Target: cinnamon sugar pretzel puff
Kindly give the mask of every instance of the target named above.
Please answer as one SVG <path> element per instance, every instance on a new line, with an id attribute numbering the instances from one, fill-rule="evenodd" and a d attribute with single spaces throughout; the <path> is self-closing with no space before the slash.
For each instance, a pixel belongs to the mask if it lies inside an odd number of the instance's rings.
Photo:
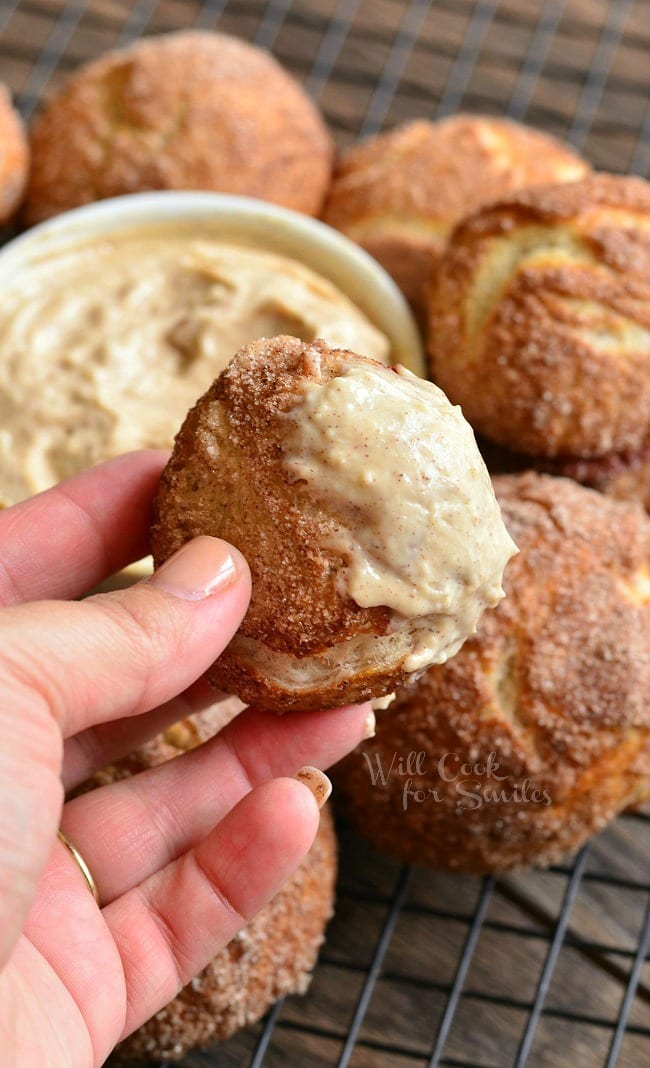
<path id="1" fill-rule="evenodd" d="M 504 517 L 521 550 L 505 571 L 505 601 L 483 615 L 477 632 L 450 663 L 429 669 L 416 683 L 402 690 L 388 713 L 378 713 L 377 734 L 336 768 L 336 788 L 353 823 L 379 847 L 409 862 L 478 873 L 549 864 L 576 848 L 624 809 L 650 796 L 650 519 L 637 504 L 612 500 L 568 480 L 530 473 L 496 477 L 494 483 Z"/>
<path id="2" fill-rule="evenodd" d="M 401 125 L 351 148 L 342 156 L 336 169 L 324 213 L 325 220 L 363 246 L 393 277 L 422 319 L 425 315 L 427 291 L 430 275 L 456 222 L 483 204 L 513 190 L 531 185 L 578 180 L 589 173 L 591 167 L 572 150 L 545 133 L 508 120 L 479 115 L 463 114 L 435 122 L 418 120 Z"/>
<path id="3" fill-rule="evenodd" d="M 436 273 L 430 297 L 430 352 L 433 377 L 462 409 L 476 430 L 498 444 L 539 457 L 585 459 L 641 448 L 650 428 L 650 184 L 639 178 L 600 174 L 572 184 L 529 189 L 482 209 L 457 227 Z"/>
<path id="4" fill-rule="evenodd" d="M 151 190 L 206 190 L 257 197 L 309 214 L 319 214 L 330 179 L 333 160 L 333 141 L 318 110 L 301 86 L 270 54 L 233 36 L 209 32 L 185 31 L 144 39 L 126 48 L 107 53 L 80 68 L 52 98 L 31 130 L 33 163 L 25 214 L 30 225 L 65 210 L 104 198 Z"/>
<path id="5" fill-rule="evenodd" d="M 452 656 L 475 627 L 482 610 L 502 598 L 501 579 L 505 565 L 515 549 L 501 519 L 489 479 L 468 424 L 437 388 L 400 368 L 390 368 L 320 341 L 306 343 L 289 336 L 261 340 L 241 350 L 187 417 L 162 477 L 154 508 L 152 551 L 157 566 L 189 539 L 201 534 L 216 535 L 238 546 L 248 560 L 252 575 L 252 601 L 239 631 L 207 675 L 215 687 L 276 711 L 333 707 L 385 695 L 430 664 Z"/>

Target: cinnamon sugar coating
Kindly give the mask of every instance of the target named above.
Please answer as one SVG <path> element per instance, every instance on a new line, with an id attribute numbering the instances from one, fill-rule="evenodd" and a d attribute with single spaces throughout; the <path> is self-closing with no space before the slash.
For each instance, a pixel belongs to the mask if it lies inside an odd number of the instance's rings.
<path id="1" fill-rule="evenodd" d="M 107 53 L 78 70 L 48 104 L 31 131 L 33 163 L 25 214 L 30 225 L 70 208 L 104 198 L 148 190 L 207 190 L 258 197 L 310 214 L 318 214 L 328 185 L 333 161 L 333 142 L 317 109 L 300 85 L 266 52 L 239 39 L 216 33 L 188 31 L 145 39 L 125 49 Z"/>
<path id="2" fill-rule="evenodd" d="M 427 287 L 432 270 L 443 250 L 454 224 L 481 205 L 518 188 L 535 184 L 578 180 L 591 169 L 575 152 L 544 133 L 504 119 L 464 114 L 433 123 L 425 120 L 409 122 L 352 147 L 339 161 L 325 208 L 324 219 L 362 245 L 388 270 L 419 314 L 424 317 Z"/>
<path id="3" fill-rule="evenodd" d="M 144 1062 L 177 1061 L 191 1049 L 208 1047 L 260 1018 L 277 999 L 288 994 L 306 992 L 328 920 L 333 912 L 336 871 L 336 842 L 331 814 L 327 807 L 322 810 L 319 832 L 309 853 L 283 888 L 175 999 L 120 1044 L 110 1063 L 127 1065 Z M 161 763 L 206 740 L 222 725 L 218 707 L 181 721 L 119 763 L 102 771 L 94 779 L 95 785 L 104 785 Z"/>
<path id="4" fill-rule="evenodd" d="M 505 569 L 506 600 L 483 616 L 477 632 L 447 665 L 432 668 L 417 682 L 400 693 L 387 714 L 379 712 L 377 734 L 337 767 L 334 784 L 354 824 L 378 846 L 410 862 L 470 872 L 501 871 L 529 865 L 547 865 L 573 850 L 625 808 L 650 796 L 650 520 L 636 504 L 613 501 L 567 480 L 529 473 L 495 478 L 495 485 L 506 523 L 521 550 Z M 373 769 L 394 767 L 386 785 L 371 783 L 366 756 Z M 411 773 L 394 770 L 398 758 L 423 754 Z M 405 811 L 405 785 L 411 779 Z"/>
<path id="5" fill-rule="evenodd" d="M 526 190 L 483 209 L 458 226 L 439 265 L 430 296 L 430 352 L 433 377 L 457 404 L 478 432 L 509 449 L 547 458 L 588 459 L 642 448 L 650 425 L 650 184 L 639 178 L 600 174 L 572 184 Z"/>
<path id="6" fill-rule="evenodd" d="M 27 180 L 29 163 L 29 153 L 26 135 L 20 117 L 13 107 L 9 92 L 4 85 L 0 82 L 0 225 L 6 223 L 18 208 L 22 199 Z"/>

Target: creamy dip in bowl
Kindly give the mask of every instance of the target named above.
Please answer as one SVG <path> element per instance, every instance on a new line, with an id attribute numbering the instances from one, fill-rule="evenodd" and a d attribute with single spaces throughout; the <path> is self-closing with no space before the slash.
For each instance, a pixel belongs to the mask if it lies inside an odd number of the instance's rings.
<path id="1" fill-rule="evenodd" d="M 144 446 L 169 447 L 187 411 L 239 348 L 256 337 L 283 332 L 308 340 L 319 337 L 390 363 L 401 363 L 424 377 L 424 361 L 418 330 L 400 292 L 382 268 L 352 242 L 318 221 L 261 201 L 208 193 L 169 192 L 134 195 L 103 201 L 58 216 L 20 236 L 0 250 L 0 506 L 7 506 L 116 453 Z"/>
<path id="2" fill-rule="evenodd" d="M 189 408 L 240 346 L 267 332 L 293 332 L 309 341 L 315 335 L 423 373 L 422 347 L 410 313 L 394 283 L 363 251 L 322 223 L 271 204 L 213 193 L 141 193 L 72 210 L 17 238 L 0 251 L 0 504 L 10 504 L 104 458 L 144 445 L 168 446 Z"/>
<path id="3" fill-rule="evenodd" d="M 365 252 L 327 225 L 272 204 L 210 192 L 155 192 L 103 201 L 62 214 L 14 239 L 0 251 L 0 506 L 9 505 L 113 454 L 144 445 L 169 446 L 185 414 L 238 347 L 263 331 L 281 330 L 298 333 L 305 340 L 314 335 L 408 367 L 425 377 L 422 343 L 405 300 L 390 277 Z M 264 283 L 257 290 L 252 258 L 256 251 Z M 124 582 L 140 576 L 148 566 L 138 565 Z M 239 249 L 229 266 L 223 247 Z M 252 297 L 251 318 L 245 323 L 245 303 Z M 285 259 L 280 278 L 278 256 Z M 212 329 L 221 319 L 222 333 Z"/>
<path id="4" fill-rule="evenodd" d="M 141 447 L 169 447 L 188 410 L 241 347 L 258 338 L 290 333 L 306 341 L 321 338 L 388 362 L 390 343 L 336 287 L 297 261 L 270 252 L 209 237 L 131 232 L 70 247 L 36 261 L 4 291 L 0 305 L 0 504 L 6 506 L 112 456 Z"/>

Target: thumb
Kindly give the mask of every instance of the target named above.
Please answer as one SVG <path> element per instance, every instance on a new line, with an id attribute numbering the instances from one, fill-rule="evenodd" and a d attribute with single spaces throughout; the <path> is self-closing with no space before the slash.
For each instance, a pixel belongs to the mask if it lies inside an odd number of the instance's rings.
<path id="1" fill-rule="evenodd" d="M 150 578 L 130 589 L 89 598 L 82 602 L 36 602 L 0 609 L 0 730 L 6 743 L 0 751 L 0 968 L 19 934 L 58 827 L 63 799 L 61 780 L 62 739 L 97 723 L 142 713 L 175 696 L 190 685 L 222 651 L 240 624 L 250 599 L 250 574 L 242 554 L 218 538 L 201 537 L 187 543 Z"/>

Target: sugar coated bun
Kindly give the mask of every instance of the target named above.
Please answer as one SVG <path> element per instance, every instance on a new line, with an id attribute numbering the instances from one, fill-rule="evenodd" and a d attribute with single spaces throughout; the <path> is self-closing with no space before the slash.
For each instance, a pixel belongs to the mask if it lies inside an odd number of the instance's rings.
<path id="1" fill-rule="evenodd" d="M 448 665 L 431 668 L 416 684 L 401 691 L 388 714 L 379 714 L 377 735 L 339 766 L 335 787 L 344 797 L 350 818 L 376 845 L 408 861 L 477 873 L 548 864 L 577 848 L 621 810 L 650 796 L 650 520 L 638 505 L 610 500 L 569 480 L 528 473 L 494 479 L 504 517 L 521 550 L 505 572 L 506 600 L 483 616 L 478 631 Z M 393 772 L 373 786 L 369 772 L 391 767 Z"/>
<path id="2" fill-rule="evenodd" d="M 333 912 L 336 872 L 336 843 L 330 811 L 326 808 L 321 811 L 320 829 L 310 852 L 283 888 L 177 997 L 120 1045 L 110 1063 L 129 1065 L 142 1062 L 176 1061 L 193 1048 L 206 1047 L 259 1019 L 280 996 L 306 992 L 327 923 Z M 121 762 L 96 775 L 93 785 L 104 785 L 164 762 L 210 738 L 222 725 L 221 705 L 183 720 Z"/>
<path id="3" fill-rule="evenodd" d="M 417 311 L 424 314 L 427 288 L 432 270 L 455 223 L 482 204 L 519 188 L 542 183 L 576 181 L 590 172 L 590 166 L 566 146 L 541 132 L 504 119 L 464 114 L 433 123 L 425 120 L 412 121 L 351 148 L 338 163 L 326 207 L 325 220 L 365 247 L 389 271 Z"/>
<path id="4" fill-rule="evenodd" d="M 452 656 L 475 627 L 483 608 L 500 600 L 503 568 L 516 548 L 507 533 L 470 427 L 436 387 L 401 369 L 391 369 L 346 350 L 281 336 L 259 341 L 242 349 L 186 418 L 163 476 L 155 505 L 151 547 L 157 566 L 195 535 L 216 535 L 238 546 L 249 562 L 253 580 L 252 603 L 239 631 L 207 676 L 220 689 L 272 709 L 317 709 L 382 696 L 430 664 Z"/>
<path id="5" fill-rule="evenodd" d="M 6 223 L 16 211 L 22 199 L 27 179 L 29 163 L 29 154 L 27 140 L 20 117 L 12 106 L 11 97 L 6 87 L 0 82 L 0 225 Z"/>
<path id="6" fill-rule="evenodd" d="M 269 54 L 237 38 L 215 33 L 190 31 L 154 37 L 104 55 L 78 70 L 50 102 L 32 129 L 33 166 L 26 208 L 26 221 L 36 223 L 62 211 L 102 198 L 149 190 L 207 190 L 258 197 L 310 214 L 318 214 L 329 183 L 334 146 L 318 110 L 297 82 Z"/>
<path id="7" fill-rule="evenodd" d="M 650 184 L 641 179 L 600 174 L 572 184 L 526 190 L 479 211 L 456 229 L 437 271 L 430 302 L 430 351 L 434 377 L 463 411 L 477 431 L 508 448 L 546 457 L 589 458 L 642 447 L 650 425 Z"/>

